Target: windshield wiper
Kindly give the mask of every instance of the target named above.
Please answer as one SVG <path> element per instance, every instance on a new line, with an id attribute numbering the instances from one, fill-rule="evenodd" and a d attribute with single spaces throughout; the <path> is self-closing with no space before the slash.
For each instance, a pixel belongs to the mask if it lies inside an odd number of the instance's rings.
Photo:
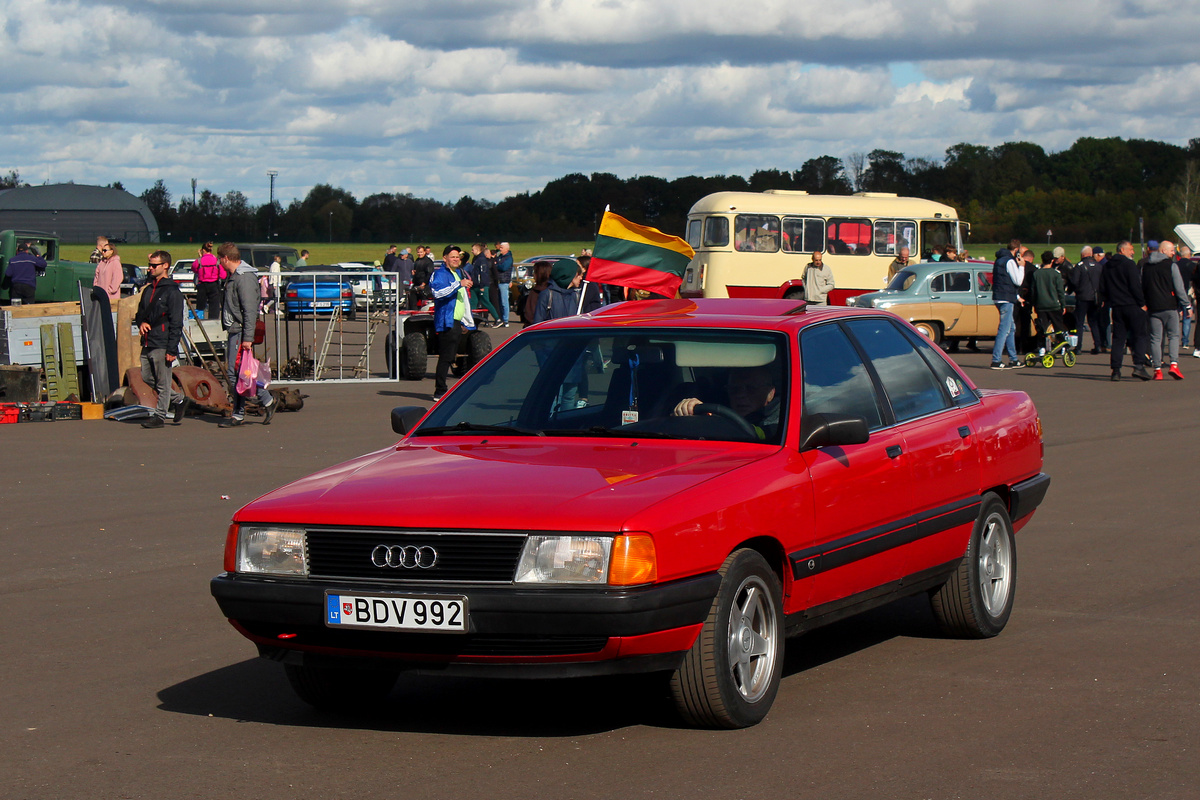
<path id="1" fill-rule="evenodd" d="M 454 425 L 420 428 L 413 432 L 418 435 L 427 434 L 432 435 L 444 433 L 465 433 L 478 432 L 533 436 L 545 436 L 544 431 L 508 426 L 481 424 L 463 421 Z"/>
<path id="2" fill-rule="evenodd" d="M 661 432 L 632 429 L 623 427 L 613 428 L 601 426 L 592 426 L 585 429 L 554 429 L 546 430 L 545 434 L 553 436 L 577 436 L 581 437 L 594 436 L 604 436 L 622 438 L 650 438 L 673 439 L 689 438 Z"/>

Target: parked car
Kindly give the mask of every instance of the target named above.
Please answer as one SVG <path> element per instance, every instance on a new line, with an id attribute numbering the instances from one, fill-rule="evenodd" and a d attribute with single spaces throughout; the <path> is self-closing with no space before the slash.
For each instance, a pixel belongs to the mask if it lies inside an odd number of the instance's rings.
<path id="1" fill-rule="evenodd" d="M 614 304 L 588 315 L 527 327 L 483 360 L 430 409 L 400 406 L 391 412 L 401 442 L 294 482 L 246 505 L 235 514 L 226 541 L 224 570 L 210 585 L 221 610 L 265 658 L 280 662 L 299 697 L 323 709 L 377 706 L 403 671 L 544 678 L 640 672 L 661 674 L 683 719 L 696 726 L 743 727 L 764 719 L 781 684 L 785 638 L 908 595 L 926 594 L 946 635 L 976 639 L 1000 634 L 1012 613 L 1017 577 L 1016 537 L 1047 492 L 1040 421 L 1031 399 L 1021 391 L 979 390 L 940 350 L 896 315 L 866 308 L 813 307 L 787 300 L 697 299 Z"/>
<path id="2" fill-rule="evenodd" d="M 352 320 L 356 318 L 356 308 L 352 287 L 352 276 L 345 274 L 345 270 L 335 265 L 309 265 L 286 277 L 281 287 L 285 320 L 290 320 L 301 314 L 332 314 L 338 307 L 346 318 Z"/>
<path id="3" fill-rule="evenodd" d="M 365 311 L 371 309 L 382 311 L 393 311 L 396 300 L 396 276 L 385 276 L 381 267 L 371 262 L 339 262 L 336 266 L 348 272 L 356 273 L 351 284 L 356 309 Z"/>
<path id="4" fill-rule="evenodd" d="M 950 263 L 926 262 L 912 265 L 898 273 L 884 290 L 855 296 L 848 301 L 850 307 L 886 309 L 906 319 L 934 343 L 946 342 L 952 346 L 959 340 L 979 337 L 994 338 L 999 330 L 999 313 L 993 302 L 991 284 L 993 264 L 989 262 L 970 261 Z M 1074 295 L 1068 295 L 1065 320 L 1069 328 L 1074 328 Z"/>
<path id="5" fill-rule="evenodd" d="M 193 267 L 195 259 L 189 258 L 187 259 L 179 259 L 175 261 L 170 272 L 170 276 L 179 286 L 181 291 L 186 295 L 195 295 L 196 291 L 195 278 Z"/>

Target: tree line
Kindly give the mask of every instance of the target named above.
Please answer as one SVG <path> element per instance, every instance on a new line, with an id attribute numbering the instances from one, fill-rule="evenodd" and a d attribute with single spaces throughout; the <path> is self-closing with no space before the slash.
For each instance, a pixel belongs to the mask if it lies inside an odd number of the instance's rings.
<path id="1" fill-rule="evenodd" d="M 762 169 L 750 175 L 687 176 L 670 180 L 652 176 L 618 177 L 610 173 L 570 174 L 547 183 L 540 191 L 515 194 L 496 203 L 465 196 L 452 203 L 400 193 L 377 193 L 360 200 L 344 189 L 321 183 L 285 207 L 279 202 L 253 206 L 240 190 L 220 194 L 207 189 L 175 200 L 161 179 L 140 195 L 156 218 L 164 240 L 211 239 L 401 243 L 456 240 L 579 241 L 593 238 L 604 206 L 637 222 L 681 235 L 690 206 L 704 195 L 719 191 L 803 190 L 819 194 L 849 194 L 856 191 L 892 192 L 946 202 L 971 224 L 973 242 L 997 242 L 1013 236 L 1036 242 L 1052 231 L 1055 242 L 1107 242 L 1138 235 L 1142 220 L 1147 239 L 1168 236 L 1175 225 L 1200 218 L 1200 137 L 1185 147 L 1152 140 L 1083 137 L 1066 150 L 1050 153 L 1032 142 L 1012 142 L 992 147 L 963 143 L 949 147 L 940 162 L 882 148 L 841 158 L 827 154 L 806 161 L 796 170 Z M 16 170 L 0 177 L 0 188 L 21 183 Z"/>

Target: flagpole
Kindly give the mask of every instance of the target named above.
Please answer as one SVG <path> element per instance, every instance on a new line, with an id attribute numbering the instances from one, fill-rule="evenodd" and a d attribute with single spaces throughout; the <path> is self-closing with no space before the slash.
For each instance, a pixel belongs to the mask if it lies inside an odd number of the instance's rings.
<path id="1" fill-rule="evenodd" d="M 587 287 L 589 282 L 585 279 L 581 285 L 581 290 L 576 314 L 579 315 L 582 313 L 582 307 Z"/>

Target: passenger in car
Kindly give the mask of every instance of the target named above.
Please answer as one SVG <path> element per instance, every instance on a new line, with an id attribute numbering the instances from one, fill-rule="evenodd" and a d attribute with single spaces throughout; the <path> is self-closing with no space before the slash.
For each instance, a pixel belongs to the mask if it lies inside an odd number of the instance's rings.
<path id="1" fill-rule="evenodd" d="M 780 399 L 777 394 L 774 378 L 766 366 L 731 368 L 727 376 L 725 388 L 730 407 L 754 427 L 760 440 L 774 439 L 777 433 L 780 419 Z M 693 416 L 697 407 L 707 402 L 691 396 L 680 401 L 672 412 L 672 416 Z"/>

